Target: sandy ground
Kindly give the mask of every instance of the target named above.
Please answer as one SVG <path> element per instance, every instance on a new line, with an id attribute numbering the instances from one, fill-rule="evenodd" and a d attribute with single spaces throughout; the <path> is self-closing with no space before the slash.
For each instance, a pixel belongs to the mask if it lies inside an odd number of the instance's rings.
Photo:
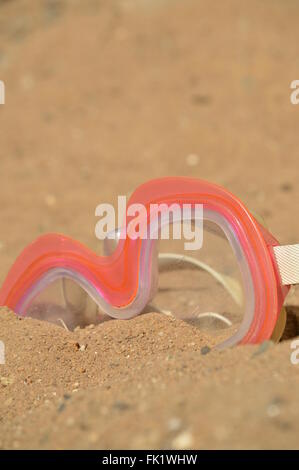
<path id="1" fill-rule="evenodd" d="M 298 448 L 299 410 L 297 395 L 299 380 L 296 366 L 290 364 L 290 343 L 285 342 L 275 346 L 271 342 L 256 346 L 241 347 L 220 352 L 206 348 L 213 344 L 210 338 L 184 322 L 154 313 L 138 317 L 129 322 L 115 321 L 71 333 L 57 326 L 30 319 L 19 320 L 11 312 L 3 311 L 0 318 L 1 334 L 7 346 L 7 365 L 1 367 L 1 432 L 0 445 L 4 448 L 90 448 L 123 448 L 127 449 L 148 448 L 186 449 L 227 448 Z"/>
<path id="2" fill-rule="evenodd" d="M 251 209 L 263 216 L 269 228 L 282 243 L 295 243 L 299 240 L 298 201 L 298 130 L 299 108 L 290 104 L 290 82 L 298 78 L 299 36 L 298 23 L 299 5 L 295 0 L 232 1 L 172 0 L 59 1 L 7 0 L 0 2 L 0 78 L 6 84 L 6 104 L 0 107 L 0 198 L 1 206 L 0 245 L 0 283 L 20 250 L 39 234 L 50 231 L 63 232 L 99 250 L 94 234 L 96 206 L 103 201 L 115 203 L 118 194 L 127 194 L 146 179 L 168 175 L 184 175 L 207 179 L 223 185 L 239 196 Z M 31 319 L 19 320 L 4 308 L 0 316 L 0 339 L 6 344 L 6 365 L 0 365 L 0 448 L 298 448 L 298 367 L 290 363 L 290 341 L 235 348 L 221 352 L 208 349 L 215 341 L 196 327 L 168 316 L 150 312 L 130 321 L 113 321 L 71 332 L 59 326 Z M 163 306 L 183 311 L 186 302 L 198 303 L 198 292 L 188 288 L 188 278 L 176 273 L 163 280 Z M 287 337 L 299 335 L 295 314 L 299 305 L 299 292 L 295 288 L 288 298 L 290 319 Z"/>

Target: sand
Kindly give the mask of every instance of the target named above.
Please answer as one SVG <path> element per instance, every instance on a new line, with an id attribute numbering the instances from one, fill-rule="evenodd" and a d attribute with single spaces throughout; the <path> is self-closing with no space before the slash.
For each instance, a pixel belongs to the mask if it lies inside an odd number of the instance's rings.
<path id="1" fill-rule="evenodd" d="M 298 78 L 298 4 L 291 1 L 209 2 L 201 0 L 124 0 L 48 1 L 16 0 L 0 2 L 0 78 L 6 85 L 6 104 L 0 107 L 0 196 L 1 206 L 0 245 L 0 284 L 21 249 L 40 234 L 52 231 L 65 233 L 99 251 L 100 246 L 94 235 L 96 206 L 102 202 L 116 203 L 118 194 L 128 194 L 144 180 L 167 175 L 182 175 L 203 178 L 225 186 L 265 219 L 266 224 L 282 243 L 295 243 L 299 241 L 298 200 L 298 130 L 299 108 L 290 104 L 290 82 Z M 69 332 L 61 326 L 28 318 L 20 320 L 5 308 L 0 310 L 0 340 L 6 344 L 6 365 L 0 365 L 0 447 L 6 449 L 65 449 L 162 448 L 179 449 L 298 448 L 299 415 L 297 391 L 299 366 L 290 364 L 291 341 L 299 335 L 298 321 L 299 291 L 294 288 L 287 300 L 289 319 L 284 341 L 217 351 L 213 349 L 214 339 L 197 327 L 175 318 L 152 311 L 129 321 L 111 321 Z M 190 302 L 197 305 L 201 294 L 187 273 L 173 273 L 164 279 L 158 305 L 183 312 Z M 207 290 L 204 296 L 214 298 Z"/>
<path id="2" fill-rule="evenodd" d="M 257 346 L 240 347 L 223 351 L 209 350 L 213 343 L 210 338 L 184 322 L 156 313 L 145 314 L 129 321 L 110 321 L 71 333 L 62 328 L 32 319 L 19 319 L 11 312 L 3 310 L 0 317 L 1 335 L 6 345 L 6 365 L 1 367 L 0 448 L 25 449 L 112 449 L 116 448 L 133 449 L 187 449 L 298 448 L 299 410 L 297 395 L 299 380 L 297 367 L 290 363 L 290 341 L 274 345 L 270 342 Z"/>

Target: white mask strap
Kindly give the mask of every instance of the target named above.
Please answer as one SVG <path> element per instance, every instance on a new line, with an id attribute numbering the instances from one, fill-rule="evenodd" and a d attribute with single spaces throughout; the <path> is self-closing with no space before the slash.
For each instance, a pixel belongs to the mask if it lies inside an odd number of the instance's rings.
<path id="1" fill-rule="evenodd" d="M 293 245 L 278 246 L 274 247 L 274 252 L 275 256 L 278 266 L 283 286 L 284 285 L 288 285 L 299 284 L 299 244 Z"/>

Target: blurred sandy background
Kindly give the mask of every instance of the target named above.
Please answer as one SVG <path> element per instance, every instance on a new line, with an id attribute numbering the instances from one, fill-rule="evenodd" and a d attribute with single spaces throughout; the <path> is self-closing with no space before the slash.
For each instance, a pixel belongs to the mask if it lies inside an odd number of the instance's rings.
<path id="1" fill-rule="evenodd" d="M 0 4 L 0 78 L 6 85 L 6 104 L 0 107 L 0 283 L 20 250 L 38 235 L 50 231 L 63 232 L 95 248 L 95 207 L 102 202 L 116 202 L 117 194 L 127 194 L 147 179 L 169 175 L 184 175 L 207 179 L 223 185 L 236 194 L 253 210 L 263 216 L 270 229 L 282 243 L 294 243 L 299 241 L 298 196 L 298 137 L 299 107 L 290 103 L 290 83 L 299 77 L 299 2 L 295 0 L 208 1 L 196 0 L 2 0 Z M 157 316 L 139 319 L 151 346 L 130 338 L 127 330 L 134 327 L 115 322 L 102 348 L 112 354 L 115 331 L 120 331 L 120 340 L 135 350 L 129 363 L 124 358 L 129 354 L 125 348 L 117 367 L 111 366 L 111 355 L 99 363 L 81 357 L 68 382 L 65 378 L 75 352 L 62 345 L 77 342 L 60 328 L 25 320 L 26 328 L 33 331 L 34 342 L 23 337 L 23 325 L 6 314 L 1 319 L 0 334 L 13 349 L 16 342 L 19 355 L 12 352 L 1 376 L 12 379 L 0 388 L 3 395 L 0 445 L 4 447 L 141 447 L 206 448 L 299 446 L 296 437 L 299 410 L 290 383 L 298 387 L 298 371 L 289 362 L 289 342 L 279 345 L 257 357 L 258 367 L 250 361 L 255 347 L 221 353 L 213 352 L 208 366 L 200 350 L 209 341 L 203 336 L 184 342 L 181 338 L 195 335 L 191 327 L 179 323 L 171 343 L 173 362 L 161 369 L 157 385 L 148 378 L 166 354 L 164 349 L 155 355 L 155 337 L 164 327 L 167 338 L 172 330 Z M 54 423 L 60 419 L 61 405 L 69 407 L 65 394 L 85 404 L 84 416 L 91 416 L 85 428 L 76 425 L 77 401 L 73 406 L 68 433 L 57 434 Z M 64 373 L 44 372 L 27 358 L 38 351 L 46 364 L 61 362 Z M 94 410 L 88 409 L 88 403 L 100 403 L 103 393 L 110 404 L 93 422 Z M 105 417 L 112 414 L 114 426 L 120 426 L 119 436 L 114 436 Z M 73 396 L 73 390 L 91 388 L 92 395 Z M 119 403 L 121 390 L 130 395 L 128 406 Z M 171 393 L 171 400 L 160 390 L 159 379 Z M 299 306 L 298 290 L 287 301 Z M 216 387 L 217 406 L 207 400 Z M 201 394 L 189 391 L 194 383 L 203 388 Z M 142 351 L 151 363 L 147 370 L 142 360 Z M 144 379 L 138 382 L 133 372 L 137 368 Z M 144 399 L 139 399 L 138 383 L 144 388 Z M 219 406 L 224 381 L 225 405 Z M 102 337 L 100 325 L 94 332 Z M 89 376 L 79 370 L 90 368 Z M 24 343 L 28 356 L 21 353 Z M 18 396 L 23 406 L 17 408 Z M 142 408 L 146 400 L 149 408 Z"/>

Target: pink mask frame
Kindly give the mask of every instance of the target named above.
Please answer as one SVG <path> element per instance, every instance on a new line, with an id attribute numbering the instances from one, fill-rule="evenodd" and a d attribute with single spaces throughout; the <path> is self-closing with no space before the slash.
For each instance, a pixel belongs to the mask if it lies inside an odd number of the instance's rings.
<path id="1" fill-rule="evenodd" d="M 74 280 L 88 293 L 105 313 L 114 318 L 127 319 L 140 313 L 152 297 L 156 285 L 157 267 L 155 240 L 127 238 L 119 242 L 114 252 L 108 256 L 99 256 L 77 241 L 60 234 L 45 234 L 24 249 L 11 268 L 0 291 L 0 305 L 7 306 L 18 314 L 24 316 L 33 299 L 54 280 L 64 277 Z M 128 205 L 139 203 L 147 208 L 147 220 L 144 225 L 149 224 L 150 216 L 150 204 L 180 204 L 203 204 L 203 218 L 217 224 L 225 234 L 237 258 L 242 276 L 246 300 L 244 319 L 237 333 L 219 345 L 220 348 L 237 344 L 259 343 L 270 338 L 274 329 L 290 286 L 282 284 L 273 248 L 280 244 L 250 213 L 239 199 L 226 190 L 210 182 L 186 177 L 169 177 L 150 181 L 140 186 L 131 196 Z"/>

